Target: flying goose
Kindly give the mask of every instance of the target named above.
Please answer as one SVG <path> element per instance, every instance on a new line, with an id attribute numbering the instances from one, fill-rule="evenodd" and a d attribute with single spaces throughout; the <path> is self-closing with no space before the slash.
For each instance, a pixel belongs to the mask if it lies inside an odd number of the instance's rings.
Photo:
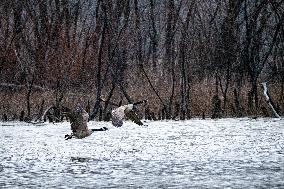
<path id="1" fill-rule="evenodd" d="M 123 124 L 123 120 L 125 119 L 129 119 L 135 123 L 139 125 L 143 125 L 143 124 L 136 113 L 135 114 L 134 108 L 136 105 L 141 104 L 145 102 L 145 103 L 148 101 L 144 100 L 131 104 L 123 105 L 111 111 L 112 119 L 112 124 L 116 127 L 121 127 Z"/>
<path id="2" fill-rule="evenodd" d="M 71 125 L 71 129 L 72 131 L 71 135 L 65 135 L 65 139 L 67 140 L 72 138 L 74 137 L 80 139 L 90 136 L 94 131 L 104 131 L 109 129 L 105 127 L 104 127 L 97 129 L 89 129 L 87 125 L 89 114 L 82 108 L 81 107 L 77 107 L 75 110 L 76 111 L 73 111 L 69 109 L 66 110 L 65 114 L 69 117 Z"/>

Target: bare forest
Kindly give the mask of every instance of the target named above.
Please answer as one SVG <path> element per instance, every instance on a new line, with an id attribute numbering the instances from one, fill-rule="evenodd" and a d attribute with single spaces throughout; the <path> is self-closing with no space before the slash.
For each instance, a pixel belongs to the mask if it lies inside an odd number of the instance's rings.
<path id="1" fill-rule="evenodd" d="M 124 104 L 146 99 L 147 105 L 139 107 L 140 116 L 146 119 L 189 119 L 195 117 L 241 117 L 245 116 L 260 117 L 273 115 L 264 97 L 261 83 L 266 82 L 276 111 L 283 116 L 284 110 L 284 2 L 280 0 L 0 0 L 0 116 L 4 121 L 9 120 L 41 121 L 47 118 L 51 121 L 61 121 L 65 107 L 71 108 L 77 106 L 84 107 L 92 119 L 101 120 L 109 120 L 109 113 L 115 104 Z"/>

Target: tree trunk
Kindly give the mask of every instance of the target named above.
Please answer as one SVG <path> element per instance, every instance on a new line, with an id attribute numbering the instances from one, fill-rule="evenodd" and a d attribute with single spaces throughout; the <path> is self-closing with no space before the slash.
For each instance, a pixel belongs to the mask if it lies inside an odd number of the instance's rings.
<path id="1" fill-rule="evenodd" d="M 150 17 L 151 27 L 150 34 L 151 44 L 151 48 L 152 60 L 152 64 L 155 71 L 157 67 L 157 49 L 158 45 L 157 32 L 155 21 L 154 11 L 155 7 L 154 0 L 150 0 Z"/>
<path id="2" fill-rule="evenodd" d="M 101 40 L 99 48 L 97 61 L 98 63 L 97 67 L 96 80 L 96 90 L 97 88 L 96 97 L 96 101 L 91 115 L 90 118 L 92 120 L 94 119 L 98 112 L 100 107 L 100 101 L 102 89 L 101 68 L 102 70 L 102 57 L 103 49 L 105 41 L 106 30 L 107 24 L 107 19 L 105 14 L 104 23 L 104 24 L 101 36 Z M 106 11 L 105 9 L 104 11 Z"/>
<path id="3" fill-rule="evenodd" d="M 263 89 L 263 93 L 266 100 L 266 101 L 271 109 L 273 114 L 273 117 L 280 118 L 281 118 L 280 116 L 275 109 L 275 106 L 269 93 L 267 83 L 265 82 L 262 83 Z"/>

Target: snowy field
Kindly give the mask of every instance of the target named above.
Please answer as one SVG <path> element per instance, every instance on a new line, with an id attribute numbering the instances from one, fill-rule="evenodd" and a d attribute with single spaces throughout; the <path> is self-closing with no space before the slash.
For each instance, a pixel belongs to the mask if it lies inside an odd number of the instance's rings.
<path id="1" fill-rule="evenodd" d="M 244 118 L 242 119 L 200 120 L 178 121 L 168 121 L 146 122 L 147 126 L 138 126 L 128 121 L 120 128 L 113 128 L 110 122 L 89 122 L 89 128 L 96 128 L 105 126 L 110 129 L 105 132 L 97 132 L 85 139 L 78 139 L 64 140 L 64 135 L 71 132 L 69 123 L 35 125 L 16 122 L 0 123 L 0 188 L 144 188 L 274 188 L 284 188 L 284 119 L 255 119 Z"/>

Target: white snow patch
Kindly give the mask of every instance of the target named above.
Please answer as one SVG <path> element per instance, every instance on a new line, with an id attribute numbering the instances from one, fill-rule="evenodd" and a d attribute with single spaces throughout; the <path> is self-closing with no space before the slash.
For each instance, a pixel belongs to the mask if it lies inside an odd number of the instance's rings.
<path id="1" fill-rule="evenodd" d="M 0 123 L 0 188 L 77 188 L 81 187 L 94 188 L 112 187 L 117 188 L 135 188 L 139 187 L 148 188 L 205 188 L 218 187 L 255 188 L 259 187 L 270 188 L 280 188 L 284 186 L 284 120 L 263 118 L 257 119 L 242 118 L 238 119 L 200 120 L 196 119 L 185 121 L 144 121 L 147 126 L 139 126 L 131 122 L 125 122 L 121 128 L 114 128 L 110 122 L 89 122 L 89 128 L 109 127 L 108 131 L 95 133 L 85 139 L 78 139 L 64 140 L 64 135 L 71 132 L 69 123 L 50 124 L 46 123 L 40 126 L 18 122 L 10 122 Z"/>

